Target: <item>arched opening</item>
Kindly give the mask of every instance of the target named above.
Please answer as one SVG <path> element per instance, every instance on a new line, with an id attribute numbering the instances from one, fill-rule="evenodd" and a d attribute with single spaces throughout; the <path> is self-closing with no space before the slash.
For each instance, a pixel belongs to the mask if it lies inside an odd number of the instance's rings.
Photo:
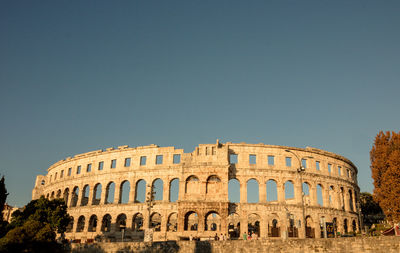
<path id="1" fill-rule="evenodd" d="M 81 205 L 82 206 L 86 206 L 88 203 L 89 197 L 89 193 L 90 189 L 89 185 L 85 185 L 82 192 Z"/>
<path id="2" fill-rule="evenodd" d="M 70 222 L 68 224 L 66 228 L 66 233 L 68 233 L 72 232 L 74 223 L 74 217 L 71 216 L 70 218 Z"/>
<path id="3" fill-rule="evenodd" d="M 122 213 L 123 214 L 119 214 L 117 217 L 116 225 L 116 229 L 117 231 L 121 231 L 126 228 L 126 222 L 127 218 L 126 215 Z"/>
<path id="4" fill-rule="evenodd" d="M 344 227 L 344 231 L 347 235 L 348 231 L 348 220 L 346 219 L 344 219 L 344 224 L 343 222 Z"/>
<path id="5" fill-rule="evenodd" d="M 58 190 L 56 196 L 57 199 L 61 198 L 61 190 Z"/>
<path id="6" fill-rule="evenodd" d="M 119 203 L 124 204 L 128 203 L 129 201 L 130 189 L 130 185 L 129 181 L 126 180 L 121 183 L 120 188 Z"/>
<path id="7" fill-rule="evenodd" d="M 332 207 L 334 206 L 334 188 L 335 187 L 331 186 L 329 188 L 329 197 L 328 202 L 329 200 L 329 206 Z"/>
<path id="8" fill-rule="evenodd" d="M 114 182 L 110 182 L 107 186 L 106 189 L 105 204 L 110 204 L 114 203 L 115 186 L 115 183 Z"/>
<path id="9" fill-rule="evenodd" d="M 64 201 L 67 206 L 68 206 L 69 192 L 69 188 L 67 188 L 64 190 L 63 197 Z"/>
<path id="10" fill-rule="evenodd" d="M 258 181 L 254 179 L 251 179 L 247 181 L 247 203 L 258 203 L 259 201 L 259 186 Z"/>
<path id="11" fill-rule="evenodd" d="M 191 230 L 189 231 L 197 231 L 198 227 L 198 216 L 196 212 L 192 211 L 185 213 L 184 228 L 185 231 Z"/>
<path id="12" fill-rule="evenodd" d="M 177 213 L 173 213 L 169 215 L 167 225 L 167 231 L 172 232 L 176 232 L 177 230 L 177 219 L 178 221 Z"/>
<path id="13" fill-rule="evenodd" d="M 144 203 L 146 195 L 146 181 L 142 179 L 141 179 L 136 182 L 135 196 L 135 202 L 138 203 Z"/>
<path id="14" fill-rule="evenodd" d="M 315 238 L 315 229 L 313 227 L 313 222 L 311 216 L 308 216 L 307 215 L 305 223 L 306 221 L 305 227 L 306 225 L 306 238 Z"/>
<path id="15" fill-rule="evenodd" d="M 352 230 L 353 232 L 357 232 L 357 227 L 356 222 L 354 219 L 352 222 Z"/>
<path id="16" fill-rule="evenodd" d="M 132 223 L 132 230 L 136 232 L 144 230 L 143 229 L 143 215 L 141 213 L 137 213 L 133 216 Z"/>
<path id="17" fill-rule="evenodd" d="M 212 175 L 208 177 L 206 184 L 206 193 L 209 194 L 219 194 L 221 190 L 220 182 L 221 182 L 220 178 L 219 177 L 215 175 Z"/>
<path id="18" fill-rule="evenodd" d="M 228 226 L 228 230 L 229 236 L 231 239 L 239 238 L 240 236 L 240 219 L 238 214 L 234 213 L 230 213 L 227 219 Z"/>
<path id="19" fill-rule="evenodd" d="M 150 224 L 150 228 L 154 228 L 154 231 L 161 231 L 161 215 L 158 213 L 156 212 L 151 215 Z"/>
<path id="20" fill-rule="evenodd" d="M 345 209 L 344 202 L 345 204 L 344 197 L 344 190 L 342 186 L 340 189 L 340 205 L 342 210 L 346 210 Z"/>
<path id="21" fill-rule="evenodd" d="M 77 223 L 76 232 L 82 232 L 84 230 L 85 222 L 85 218 L 82 214 L 82 216 L 80 216 Z"/>
<path id="22" fill-rule="evenodd" d="M 102 187 L 103 186 L 99 183 L 95 185 L 93 193 L 93 198 L 92 205 L 99 205 L 101 200 Z"/>
<path id="23" fill-rule="evenodd" d="M 268 224 L 268 237 L 280 237 L 280 227 L 278 222 L 278 218 L 276 214 L 274 216 L 276 217 L 272 218 Z"/>
<path id="24" fill-rule="evenodd" d="M 107 215 L 104 215 L 102 221 L 101 232 L 110 232 L 111 228 L 111 216 L 109 214 L 105 214 Z"/>
<path id="25" fill-rule="evenodd" d="M 200 191 L 200 184 L 199 180 L 196 176 L 192 175 L 187 178 L 185 184 L 185 193 L 190 194 L 198 194 Z"/>
<path id="26" fill-rule="evenodd" d="M 163 180 L 159 178 L 155 180 L 154 179 L 152 186 L 154 193 L 154 200 L 157 201 L 162 201 L 163 199 Z"/>
<path id="27" fill-rule="evenodd" d="M 295 225 L 295 219 L 293 214 L 289 214 L 291 215 L 288 215 L 289 222 L 289 226 L 287 228 L 288 233 L 288 237 L 294 238 L 298 237 L 298 229 Z"/>
<path id="28" fill-rule="evenodd" d="M 178 200 L 179 196 L 179 179 L 177 178 L 174 179 L 170 181 L 169 197 L 169 201 L 172 202 L 176 202 Z"/>
<path id="29" fill-rule="evenodd" d="M 205 231 L 220 231 L 221 229 L 221 219 L 218 213 L 214 211 L 211 211 L 207 213 L 205 217 Z"/>
<path id="30" fill-rule="evenodd" d="M 290 200 L 294 199 L 294 185 L 292 181 L 289 180 L 285 182 L 284 187 L 285 196 L 285 200 Z"/>
<path id="31" fill-rule="evenodd" d="M 317 187 L 317 201 L 318 205 L 323 206 L 324 206 L 323 199 L 323 189 L 322 185 L 318 184 Z"/>
<path id="32" fill-rule="evenodd" d="M 267 202 L 277 201 L 278 199 L 277 186 L 277 182 L 275 180 L 271 179 L 269 180 L 268 180 L 266 185 L 267 197 Z"/>
<path id="33" fill-rule="evenodd" d="M 54 199 L 54 190 L 51 194 L 50 198 L 51 200 Z"/>
<path id="34" fill-rule="evenodd" d="M 248 235 L 251 236 L 252 240 L 254 238 L 256 239 L 260 237 L 260 220 L 261 220 L 259 215 L 254 213 L 248 216 Z"/>
<path id="35" fill-rule="evenodd" d="M 307 182 L 303 182 L 302 185 L 302 190 L 304 205 L 309 205 L 311 204 L 310 191 L 310 184 Z"/>
<path id="36" fill-rule="evenodd" d="M 240 201 L 240 182 L 235 178 L 233 178 L 228 181 L 228 196 L 229 202 L 234 203 L 239 203 Z"/>
<path id="37" fill-rule="evenodd" d="M 97 224 L 97 217 L 96 215 L 92 215 L 89 220 L 88 232 L 96 232 Z"/>
<path id="38" fill-rule="evenodd" d="M 351 190 L 348 191 L 349 195 L 349 203 L 350 211 L 354 211 L 353 200 L 353 195 Z"/>
<path id="39" fill-rule="evenodd" d="M 76 207 L 77 205 L 79 193 L 79 187 L 75 186 L 77 187 L 74 187 L 71 198 L 71 205 L 69 206 L 73 207 Z"/>

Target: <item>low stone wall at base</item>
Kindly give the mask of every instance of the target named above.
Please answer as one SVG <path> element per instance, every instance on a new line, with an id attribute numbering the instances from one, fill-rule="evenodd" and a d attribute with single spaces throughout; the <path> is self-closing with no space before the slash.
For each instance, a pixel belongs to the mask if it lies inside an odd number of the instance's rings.
<path id="1" fill-rule="evenodd" d="M 112 243 L 76 244 L 72 244 L 71 252 L 82 253 L 102 252 L 113 253 L 137 252 L 150 253 L 158 253 L 165 252 L 172 253 L 176 252 L 183 253 L 208 253 L 223 253 L 227 252 L 232 253 L 259 253 L 269 252 L 271 253 L 286 252 L 295 253 L 299 252 L 304 253 L 326 252 L 335 253 L 400 253 L 400 237 L 389 236 L 385 237 L 365 237 L 343 238 L 321 239 L 302 239 L 280 240 L 263 240 L 245 241 L 241 240 L 235 241 L 184 241 L 156 242 L 151 244 L 140 242 Z"/>

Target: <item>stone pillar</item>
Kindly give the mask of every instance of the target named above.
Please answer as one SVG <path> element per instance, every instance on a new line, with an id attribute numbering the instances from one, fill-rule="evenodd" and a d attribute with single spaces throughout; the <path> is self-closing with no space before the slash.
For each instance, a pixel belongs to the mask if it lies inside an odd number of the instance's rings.
<path id="1" fill-rule="evenodd" d="M 85 216 L 85 220 L 84 227 L 82 233 L 85 232 L 89 231 L 88 230 L 90 218 L 90 216 L 88 217 Z"/>
<path id="2" fill-rule="evenodd" d="M 199 212 L 197 213 L 198 215 L 198 228 L 197 232 L 202 233 L 204 232 L 205 226 L 205 214 L 203 212 Z"/>
<path id="3" fill-rule="evenodd" d="M 113 215 L 111 219 L 111 223 L 110 232 L 117 232 L 117 223 L 116 225 L 117 220 L 117 216 Z"/>
<path id="4" fill-rule="evenodd" d="M 247 203 L 247 182 L 241 182 L 240 185 L 240 203 Z"/>
<path id="5" fill-rule="evenodd" d="M 249 234 L 248 233 L 248 220 L 247 213 L 242 213 L 242 217 L 240 217 L 240 238 L 243 239 L 243 233 Z"/>
<path id="6" fill-rule="evenodd" d="M 78 197 L 77 204 L 76 206 L 78 206 L 76 207 L 81 206 L 81 202 L 83 194 L 84 193 L 83 190 L 84 185 L 82 186 L 81 184 L 79 187 Z"/>
<path id="7" fill-rule="evenodd" d="M 115 204 L 119 204 L 121 199 L 121 195 L 120 197 L 121 191 L 121 182 L 119 181 L 114 182 L 115 184 L 114 199 L 113 203 Z"/>
<path id="8" fill-rule="evenodd" d="M 267 238 L 268 236 L 268 222 L 267 218 L 261 218 L 260 225 L 260 238 Z"/>
<path id="9" fill-rule="evenodd" d="M 166 210 L 164 210 L 160 212 L 161 218 L 161 228 L 160 232 L 165 233 L 166 233 L 167 227 L 168 218 L 168 214 Z"/>
<path id="10" fill-rule="evenodd" d="M 355 191 L 352 191 L 353 195 L 352 193 L 353 197 L 353 198 L 352 201 L 353 199 L 352 203 L 354 212 L 358 212 L 356 202 L 356 196 Z"/>
<path id="11" fill-rule="evenodd" d="M 313 206 L 317 206 L 318 202 L 317 201 L 317 189 L 315 185 L 310 185 L 309 189 L 310 197 L 310 205 Z"/>
<path id="12" fill-rule="evenodd" d="M 171 201 L 169 199 L 170 186 L 170 182 L 168 178 L 164 179 L 163 180 L 164 184 L 163 185 L 163 202 L 167 202 Z"/>
<path id="13" fill-rule="evenodd" d="M 221 224 L 221 233 L 225 235 L 225 234 L 228 235 L 227 219 L 227 215 L 225 214 L 221 215 L 220 214 Z"/>
<path id="14" fill-rule="evenodd" d="M 323 205 L 324 207 L 328 207 L 330 206 L 329 199 L 329 187 L 328 189 L 325 185 L 322 192 L 323 196 Z"/>
<path id="15" fill-rule="evenodd" d="M 130 230 L 132 229 L 133 215 L 131 215 L 127 214 L 126 221 L 126 231 Z"/>
<path id="16" fill-rule="evenodd" d="M 178 210 L 177 223 L 177 232 L 179 232 L 181 234 L 184 230 L 185 214 L 187 213 L 180 213 Z"/>
<path id="17" fill-rule="evenodd" d="M 130 181 L 130 187 L 131 185 L 130 189 L 129 198 L 129 203 L 133 203 L 135 202 L 136 188 L 136 183 L 135 179 L 131 180 Z"/>
<path id="18" fill-rule="evenodd" d="M 88 200 L 88 204 L 86 205 L 92 205 L 93 199 L 94 189 L 94 185 L 92 184 L 93 185 L 89 185 L 89 192 L 88 196 L 89 194 Z"/>
<path id="19" fill-rule="evenodd" d="M 296 202 L 300 205 L 302 205 L 303 201 L 302 200 L 303 196 L 302 187 L 302 183 L 300 179 L 295 181 L 294 190 L 295 191 L 294 196 L 296 200 Z"/>
<path id="20" fill-rule="evenodd" d="M 101 195 L 100 204 L 104 204 L 106 203 L 106 199 L 107 187 L 105 184 L 102 184 L 102 190 Z"/>
<path id="21" fill-rule="evenodd" d="M 277 184 L 277 192 L 278 202 L 281 203 L 285 202 L 285 196 L 284 183 L 283 185 L 282 181 L 278 181 Z"/>
<path id="22" fill-rule="evenodd" d="M 262 182 L 258 185 L 260 185 L 259 190 L 259 203 L 266 203 L 266 182 Z"/>
<path id="23" fill-rule="evenodd" d="M 349 195 L 347 190 L 344 190 L 344 203 L 345 211 L 349 211 L 350 210 L 349 203 Z"/>

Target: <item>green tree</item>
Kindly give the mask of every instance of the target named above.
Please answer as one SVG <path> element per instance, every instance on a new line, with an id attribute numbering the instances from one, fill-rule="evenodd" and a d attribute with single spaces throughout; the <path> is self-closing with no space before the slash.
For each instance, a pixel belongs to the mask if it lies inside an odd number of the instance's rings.
<path id="1" fill-rule="evenodd" d="M 369 227 L 370 226 L 375 223 L 380 223 L 378 222 L 384 219 L 384 215 L 382 210 L 378 203 L 374 200 L 372 194 L 371 194 L 367 192 L 361 192 L 360 197 L 361 211 L 363 219 L 363 224 Z"/>
<path id="2" fill-rule="evenodd" d="M 0 239 L 0 252 L 58 252 L 62 251 L 61 246 L 56 243 L 56 232 L 61 233 L 65 232 L 70 219 L 70 217 L 67 212 L 67 207 L 62 199 L 48 200 L 42 196 L 40 199 L 32 201 L 26 205 L 23 211 L 15 211 L 12 215 L 12 219 L 10 225 L 12 228 L 6 235 L 6 236 Z"/>
<path id="3" fill-rule="evenodd" d="M 400 221 L 400 133 L 390 132 L 385 132 L 380 131 L 377 135 L 370 153 L 372 177 L 374 181 L 374 192 L 373 196 L 375 201 L 377 201 L 385 214 L 388 221 L 393 223 Z"/>
<path id="4" fill-rule="evenodd" d="M 8 222 L 3 220 L 3 216 L 4 206 L 6 202 L 7 197 L 9 193 L 7 191 L 5 185 L 5 180 L 3 175 L 2 178 L 0 180 L 0 238 L 4 236 L 7 233 L 8 229 Z"/>

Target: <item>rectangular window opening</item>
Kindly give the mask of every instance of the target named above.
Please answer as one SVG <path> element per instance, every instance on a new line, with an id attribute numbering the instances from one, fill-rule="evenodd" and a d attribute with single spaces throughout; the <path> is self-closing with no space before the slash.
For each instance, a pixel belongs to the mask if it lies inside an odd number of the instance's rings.
<path id="1" fill-rule="evenodd" d="M 100 162 L 99 163 L 98 170 L 103 170 L 104 162 L 102 161 Z"/>
<path id="2" fill-rule="evenodd" d="M 114 160 L 111 160 L 111 168 L 116 168 L 116 159 L 112 159 Z"/>
<path id="3" fill-rule="evenodd" d="M 64 170 L 62 170 L 60 176 L 60 178 L 63 178 L 64 174 Z"/>
<path id="4" fill-rule="evenodd" d="M 268 165 L 274 165 L 274 156 L 270 156 L 272 155 L 268 156 Z"/>
<path id="5" fill-rule="evenodd" d="M 338 175 L 341 175 L 341 168 L 342 167 L 338 166 Z"/>
<path id="6" fill-rule="evenodd" d="M 174 154 L 173 157 L 173 163 L 175 164 L 179 164 L 181 159 L 181 155 L 179 154 Z"/>
<path id="7" fill-rule="evenodd" d="M 91 172 L 91 170 L 92 164 L 88 164 L 87 167 L 87 172 Z"/>
<path id="8" fill-rule="evenodd" d="M 146 165 L 146 163 L 147 157 L 145 156 L 141 156 L 140 159 L 140 165 L 143 165 L 141 166 Z"/>
<path id="9" fill-rule="evenodd" d="M 156 155 L 156 164 L 162 164 L 163 162 L 163 155 Z"/>
<path id="10" fill-rule="evenodd" d="M 127 167 L 129 167 L 131 163 L 131 158 L 125 158 L 124 166 Z"/>
<path id="11" fill-rule="evenodd" d="M 81 167 L 80 164 L 77 168 L 77 173 L 75 174 L 80 174 L 81 172 Z"/>
<path id="12" fill-rule="evenodd" d="M 249 157 L 249 164 L 256 164 L 256 155 L 252 154 L 250 154 Z"/>
<path id="13" fill-rule="evenodd" d="M 68 176 L 71 176 L 72 170 L 72 168 L 69 168 L 68 171 Z"/>
<path id="14" fill-rule="evenodd" d="M 301 163 L 302 161 L 302 166 L 303 168 L 307 168 L 307 160 L 306 159 L 302 159 Z"/>
<path id="15" fill-rule="evenodd" d="M 330 164 L 328 164 L 328 170 L 329 176 L 331 173 L 331 169 L 332 165 Z"/>
<path id="16" fill-rule="evenodd" d="M 230 164 L 237 164 L 238 162 L 238 155 L 236 154 L 230 154 L 229 156 L 229 160 Z"/>
<path id="17" fill-rule="evenodd" d="M 286 165 L 287 167 L 291 167 L 292 165 L 292 161 L 291 157 L 286 157 Z"/>
<path id="18" fill-rule="evenodd" d="M 318 161 L 316 161 L 316 170 L 319 171 L 320 171 L 320 162 Z"/>

